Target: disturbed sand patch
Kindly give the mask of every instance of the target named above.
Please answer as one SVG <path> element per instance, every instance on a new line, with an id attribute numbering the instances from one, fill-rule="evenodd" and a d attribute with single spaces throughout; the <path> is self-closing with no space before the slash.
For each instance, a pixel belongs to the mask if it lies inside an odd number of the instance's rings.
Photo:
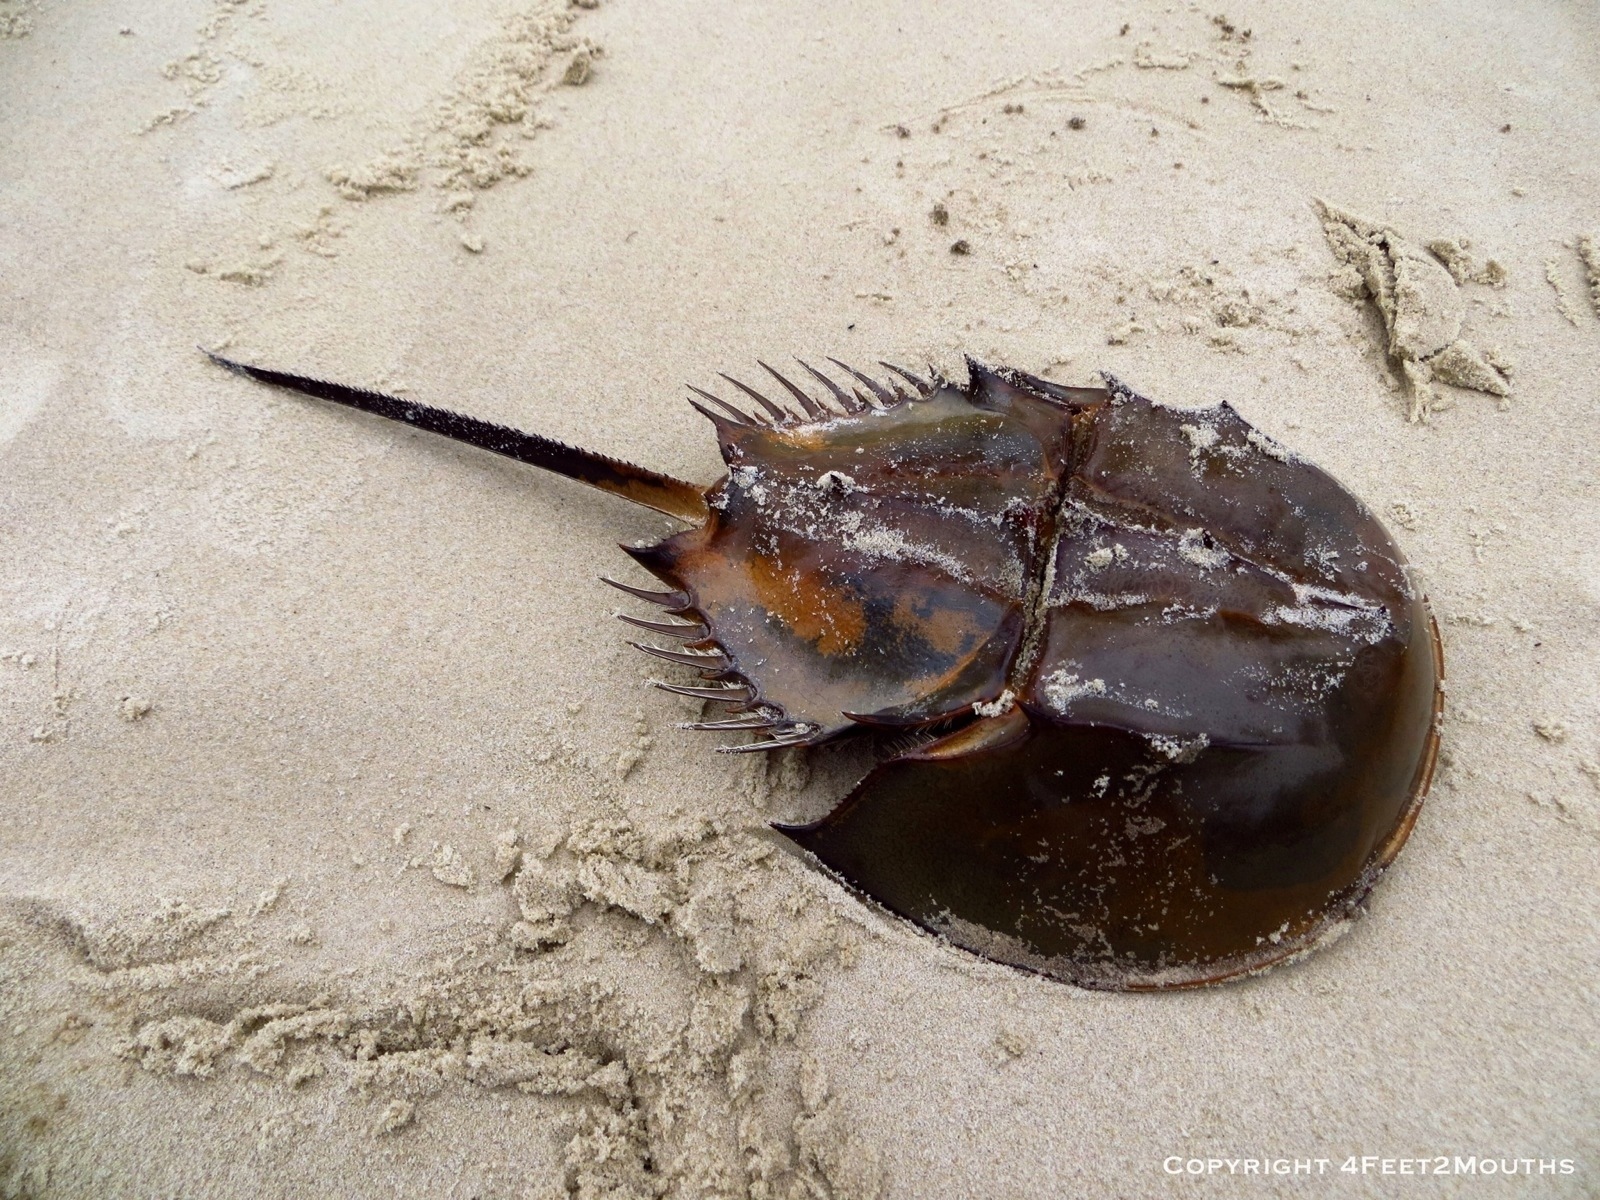
<path id="1" fill-rule="evenodd" d="M 1480 350 L 1462 335 L 1465 310 L 1459 284 L 1470 281 L 1503 287 L 1506 273 L 1494 259 L 1476 267 L 1464 242 L 1439 239 L 1420 249 L 1391 228 L 1318 200 L 1316 204 L 1330 249 L 1342 265 L 1331 280 L 1335 290 L 1356 302 L 1371 301 L 1383 323 L 1387 338 L 1386 355 L 1404 383 L 1409 400 L 1409 420 L 1418 421 L 1451 405 L 1433 386 L 1436 382 L 1502 397 L 1510 396 L 1510 368 L 1496 352 Z"/>
<path id="2" fill-rule="evenodd" d="M 761 836 L 723 831 L 706 822 L 653 834 L 622 820 L 594 820 L 533 846 L 510 829 L 491 848 L 509 911 L 496 934 L 468 939 L 426 976 L 386 988 L 341 981 L 325 988 L 283 982 L 274 962 L 285 946 L 309 944 L 309 932 L 271 924 L 285 881 L 267 890 L 249 912 L 163 900 L 142 913 L 83 919 L 50 904 L 13 901 L 6 914 L 0 965 L 28 950 L 68 956 L 72 1040 L 166 1078 L 214 1081 L 253 1076 L 293 1093 L 315 1088 L 362 1114 L 373 1138 L 402 1137 L 428 1120 L 429 1100 L 450 1089 L 484 1089 L 553 1103 L 565 1174 L 553 1195 L 643 1200 L 665 1195 L 873 1200 L 882 1186 L 876 1151 L 853 1134 L 851 1117 L 800 1037 L 828 973 L 855 966 L 863 934 L 860 924 L 818 898 L 815 877 Z M 39 1171 L 62 1178 L 72 1169 L 48 1158 L 48 1143 L 35 1142 L 2 1172 L 7 1189 L 24 1188 Z M 0 968 L 0 997 L 8 1009 L 27 1005 L 32 980 Z"/>

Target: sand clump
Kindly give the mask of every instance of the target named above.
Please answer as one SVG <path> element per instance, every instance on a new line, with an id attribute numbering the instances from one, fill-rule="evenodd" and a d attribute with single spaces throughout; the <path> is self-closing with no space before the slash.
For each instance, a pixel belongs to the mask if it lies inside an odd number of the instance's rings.
<path id="1" fill-rule="evenodd" d="M 524 178 L 534 169 L 517 145 L 550 124 L 541 111 L 541 100 L 556 87 L 588 84 L 603 50 L 599 44 L 571 32 L 582 7 L 542 2 L 507 18 L 499 35 L 481 46 L 450 89 L 402 147 L 391 149 L 361 164 L 330 166 L 324 174 L 345 200 L 362 201 L 384 194 L 412 191 L 425 184 L 441 193 L 444 211 L 463 218 L 475 204 L 475 194 L 508 179 Z"/>
<path id="2" fill-rule="evenodd" d="M 1544 272 L 1546 281 L 1554 293 L 1558 313 L 1570 325 L 1575 327 L 1580 324 L 1579 311 L 1573 304 L 1567 287 L 1562 277 L 1558 259 L 1554 256 L 1548 256 L 1544 261 Z"/>
<path id="3" fill-rule="evenodd" d="M 1585 272 L 1585 281 L 1588 287 L 1591 304 L 1597 316 L 1600 316 L 1600 234 L 1588 233 L 1579 236 L 1577 240 L 1577 250 Z"/>
<path id="4" fill-rule="evenodd" d="M 0 40 L 20 39 L 29 35 L 33 29 L 34 0 L 0 0 Z"/>
<path id="5" fill-rule="evenodd" d="M 1477 283 L 1496 288 L 1504 288 L 1509 277 L 1505 267 L 1492 257 L 1479 263 L 1473 254 L 1471 242 L 1465 238 L 1439 238 L 1427 242 L 1426 249 L 1449 273 L 1456 284 Z"/>
<path id="6" fill-rule="evenodd" d="M 1315 201 L 1330 249 L 1342 266 L 1332 279 L 1336 290 L 1357 301 L 1371 301 L 1384 325 L 1387 357 L 1403 381 L 1409 400 L 1409 420 L 1420 421 L 1450 405 L 1433 386 L 1436 382 L 1504 397 L 1510 396 L 1509 371 L 1495 355 L 1480 350 L 1462 336 L 1465 308 L 1458 282 L 1471 278 L 1503 287 L 1505 272 L 1492 260 L 1481 268 L 1473 268 L 1465 242 L 1437 242 L 1445 258 L 1414 245 L 1391 228 L 1319 200 Z"/>
<path id="7" fill-rule="evenodd" d="M 217 261 L 201 258 L 193 258 L 185 262 L 185 268 L 196 275 L 212 277 L 227 282 L 254 288 L 263 286 L 272 280 L 277 269 L 282 264 L 282 254 L 273 249 L 270 242 L 257 252 L 246 257 L 229 260 Z"/>
<path id="8" fill-rule="evenodd" d="M 398 114 L 395 123 L 408 131 L 396 142 L 317 168 L 339 198 L 352 204 L 425 189 L 437 195 L 439 210 L 465 225 L 479 193 L 504 181 L 526 177 L 534 169 L 523 145 L 552 124 L 543 102 L 554 89 L 590 84 L 604 52 L 599 43 L 575 33 L 573 26 L 592 5 L 536 0 L 519 6 L 501 20 L 498 32 L 480 42 L 451 83 L 418 114 Z M 248 125 L 264 129 L 290 117 L 324 120 L 346 114 L 349 105 L 335 84 L 273 60 L 245 21 L 262 14 L 232 0 L 216 0 L 187 52 L 164 63 L 160 73 L 182 96 L 145 119 L 137 131 L 146 134 L 176 125 L 213 106 L 220 88 L 246 76 L 253 85 L 239 105 Z M 281 254 L 236 253 L 223 260 L 191 259 L 185 264 L 198 275 L 256 288 L 270 282 L 281 263 Z M 291 190 L 299 184 L 272 159 L 258 157 L 220 160 L 207 174 L 223 190 L 259 189 L 277 179 Z M 346 225 L 324 204 L 313 219 L 281 229 L 283 236 L 313 255 L 333 259 Z M 0 35 L 21 37 L 31 28 L 31 3 L 0 0 Z M 464 229 L 455 241 L 466 252 L 479 255 L 487 248 L 481 235 Z"/>
<path id="9" fill-rule="evenodd" d="M 383 154 L 355 167 L 334 166 L 327 169 L 326 176 L 343 199 L 354 201 L 366 200 L 381 194 L 415 191 L 418 186 L 420 164 L 399 155 Z"/>

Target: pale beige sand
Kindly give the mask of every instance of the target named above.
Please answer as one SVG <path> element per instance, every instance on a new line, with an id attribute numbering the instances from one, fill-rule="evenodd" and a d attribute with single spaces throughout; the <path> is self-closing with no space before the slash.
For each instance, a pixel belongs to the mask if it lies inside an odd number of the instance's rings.
<path id="1" fill-rule="evenodd" d="M 1049 4 L 716 6 L 622 0 L 567 10 L 509 0 L 78 4 L 2 0 L 0 18 L 0 1196 L 725 1196 L 1594 1195 L 1600 1184 L 1597 940 L 1600 315 L 1588 304 L 1600 217 L 1600 19 L 1585 5 L 1260 5 Z M 820 814 L 862 769 L 859 751 L 767 763 L 715 755 L 610 618 L 620 599 L 594 577 L 629 569 L 613 545 L 667 528 L 639 510 L 468 450 L 250 386 L 207 365 L 194 344 L 439 402 L 708 480 L 720 465 L 680 386 L 795 352 L 958 366 L 960 351 L 1081 382 L 1103 367 L 1172 403 L 1231 401 L 1265 432 L 1331 470 L 1389 520 L 1425 581 L 1445 630 L 1449 683 L 1445 758 L 1412 840 L 1350 934 L 1306 961 L 1236 985 L 1161 997 L 1088 994 L 973 960 L 868 909 L 758 836 L 765 820 Z M 1424 1180 L 1338 1172 L 1356 1155 L 1573 1159 L 1571 1175 Z M 1328 1158 L 1325 1177 L 1171 1178 L 1166 1158 Z M 1350 215 L 1376 257 L 1326 241 L 1316 196 Z M 1510 381 L 1499 398 L 1449 383 Z"/>

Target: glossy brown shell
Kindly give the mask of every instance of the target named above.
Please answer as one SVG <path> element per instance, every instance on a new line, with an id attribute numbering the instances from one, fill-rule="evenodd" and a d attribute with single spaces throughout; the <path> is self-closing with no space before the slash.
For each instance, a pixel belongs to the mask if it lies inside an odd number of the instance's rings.
<path id="1" fill-rule="evenodd" d="M 732 717 L 701 726 L 766 730 L 754 747 L 816 742 L 858 726 L 932 730 L 938 738 L 878 766 L 822 821 L 782 831 L 858 892 L 977 954 L 1086 986 L 1128 989 L 1195 985 L 1255 970 L 1306 949 L 1345 920 L 1404 842 L 1428 783 L 1437 746 L 1441 666 L 1436 629 L 1395 545 L 1373 514 L 1328 475 L 1254 430 L 1226 404 L 1207 410 L 1167 409 L 1119 385 L 1074 389 L 973 364 L 966 389 L 936 380 L 908 390 L 834 390 L 839 409 L 757 417 L 722 403 L 714 417 L 729 475 L 706 492 L 709 521 L 632 554 L 673 590 L 655 598 L 691 621 L 686 648 L 662 655 L 704 669 L 702 684 L 678 689 L 732 703 Z"/>

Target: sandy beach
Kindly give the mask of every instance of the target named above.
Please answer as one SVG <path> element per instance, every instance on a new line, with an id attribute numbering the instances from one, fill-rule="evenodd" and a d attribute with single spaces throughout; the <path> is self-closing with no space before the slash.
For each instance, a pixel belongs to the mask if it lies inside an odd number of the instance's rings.
<path id="1" fill-rule="evenodd" d="M 1251 1196 L 1592 1196 L 1600 1192 L 1600 408 L 1600 11 L 1555 3 L 799 5 L 254 0 L 0 1 L 0 1197 L 882 1198 Z M 1159 994 L 1091 993 L 975 958 L 861 901 L 765 831 L 827 813 L 873 761 L 870 744 L 737 756 L 678 726 L 703 705 L 648 686 L 673 674 L 631 650 L 603 575 L 650 586 L 616 546 L 663 536 L 670 520 L 471 448 L 251 384 L 211 365 L 197 346 L 542 433 L 704 483 L 724 473 L 711 430 L 684 390 L 796 355 L 927 365 L 964 379 L 963 355 L 1080 385 L 1109 372 L 1170 405 L 1231 404 L 1258 429 L 1328 470 L 1383 519 L 1408 557 L 1442 627 L 1448 687 L 1440 768 L 1408 844 L 1343 937 L 1300 962 L 1221 986 Z"/>

